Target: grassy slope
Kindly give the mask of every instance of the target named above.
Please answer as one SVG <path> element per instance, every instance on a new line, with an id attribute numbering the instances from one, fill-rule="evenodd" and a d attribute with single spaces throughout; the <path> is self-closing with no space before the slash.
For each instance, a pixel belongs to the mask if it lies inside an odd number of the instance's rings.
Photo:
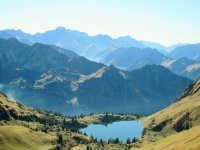
<path id="1" fill-rule="evenodd" d="M 110 145 L 105 144 L 105 147 L 99 146 L 99 143 L 90 143 L 91 139 L 90 137 L 77 133 L 73 132 L 72 133 L 68 127 L 64 130 L 62 129 L 62 125 L 64 117 L 62 116 L 57 116 L 48 112 L 42 111 L 37 110 L 20 104 L 9 100 L 3 93 L 0 93 L 0 143 L 0 150 L 32 150 L 55 149 L 58 144 L 57 141 L 58 137 L 57 134 L 62 134 L 64 142 L 64 149 L 69 149 L 75 147 L 72 149 L 86 149 L 87 144 L 82 143 L 89 143 L 93 148 L 104 149 L 110 149 L 108 150 L 117 149 L 123 149 L 127 146 L 116 144 L 108 144 Z M 131 115 L 101 114 L 96 115 L 88 116 L 78 119 L 79 124 L 81 124 L 85 126 L 89 124 L 96 123 L 100 123 L 108 118 L 112 120 L 135 120 L 136 116 Z M 50 127 L 47 122 L 56 121 L 56 124 Z M 48 128 L 48 133 L 41 132 L 41 128 Z M 69 123 L 73 120 L 69 118 L 65 118 L 66 122 Z M 5 115 L 1 115 L 3 113 L 7 114 L 6 120 L 1 117 L 5 116 Z M 46 120 L 44 123 L 36 120 Z M 15 119 L 15 114 L 18 119 Z M 14 114 L 10 113 L 14 111 Z"/>
<path id="2" fill-rule="evenodd" d="M 138 146 L 140 146 L 144 149 L 182 149 L 180 148 L 189 149 L 200 149 L 199 145 L 200 139 L 200 104 L 200 79 L 189 89 L 187 89 L 188 96 L 185 96 L 181 99 L 165 109 L 154 114 L 150 116 L 143 118 L 142 121 L 146 130 L 146 131 L 145 135 L 141 138 L 140 142 L 142 143 Z M 189 130 L 185 130 L 181 131 L 178 134 L 174 127 L 178 125 L 182 125 L 189 120 L 190 120 L 190 124 L 191 126 Z M 163 127 L 158 131 L 153 130 L 155 126 L 156 127 L 160 126 L 161 125 Z M 164 122 L 165 126 L 161 124 Z M 189 114 L 188 116 L 186 115 Z"/>
<path id="3" fill-rule="evenodd" d="M 92 149 L 97 150 L 124 150 L 126 147 L 124 145 L 114 144 L 105 145 L 104 147 L 92 144 L 89 145 Z M 86 150 L 87 149 L 87 145 L 86 145 L 81 144 L 77 146 L 72 148 L 72 150 Z"/>
<path id="4" fill-rule="evenodd" d="M 8 117 L 11 118 L 7 121 L 0 121 L 1 126 L 0 127 L 0 149 L 3 150 L 45 150 L 52 149 L 56 147 L 55 142 L 56 141 L 57 137 L 52 135 L 43 133 L 44 132 L 36 132 L 22 125 L 24 123 L 28 124 L 33 127 L 34 126 L 42 126 L 37 122 L 30 122 L 20 121 L 16 120 L 10 116 Z M 11 110 L 15 110 L 15 113 L 19 116 L 28 116 L 35 115 L 42 118 L 45 118 L 45 114 L 41 113 L 34 109 L 25 106 L 15 102 L 11 101 L 6 97 L 4 95 L 0 93 L 0 107 L 5 109 L 7 111 Z"/>
<path id="5" fill-rule="evenodd" d="M 28 150 L 26 149 L 33 150 L 49 150 L 56 147 L 53 145 L 53 141 L 57 140 L 56 139 L 56 137 L 51 135 L 40 132 L 35 132 L 25 127 L 21 126 L 0 126 L 0 149 L 3 150 Z"/>
<path id="6" fill-rule="evenodd" d="M 178 149 L 187 150 L 199 150 L 200 148 L 200 126 L 196 126 L 189 130 L 184 131 L 176 134 L 174 134 L 157 142 L 148 144 L 142 147 L 141 150 L 169 150 L 167 149 L 176 150 L 180 150 Z"/>
<path id="7" fill-rule="evenodd" d="M 57 134 L 62 134 L 64 142 L 67 141 L 63 146 L 67 149 L 78 144 L 79 140 L 89 141 L 90 139 L 89 137 L 73 132 L 68 129 L 62 130 L 62 123 L 64 118 L 61 116 L 57 116 L 53 114 L 46 112 L 37 110 L 20 104 L 15 102 L 11 101 L 0 92 L 0 150 L 32 150 L 55 149 L 56 145 L 58 145 L 57 140 L 58 139 Z M 49 121 L 55 121 L 57 125 L 49 126 L 48 124 Z M 3 119 L 1 114 L 5 113 L 6 111 L 8 118 L 5 120 Z M 17 117 L 17 121 L 10 113 L 12 109 L 14 113 Z M 46 128 L 48 133 L 41 132 L 41 128 Z M 45 121 L 43 123 L 33 119 L 37 118 Z M 66 118 L 70 123 L 70 119 Z M 78 137 L 78 141 L 74 139 Z M 18 120 L 20 116 L 21 120 Z M 38 130 L 36 133 L 36 129 Z M 31 120 L 28 119 L 31 118 Z"/>
<path id="8" fill-rule="evenodd" d="M 199 120 L 200 112 L 198 111 L 200 108 L 200 98 L 198 95 L 194 95 L 194 96 L 184 98 L 184 99 L 159 112 L 150 116 L 146 118 L 142 119 L 143 125 L 144 123 L 145 128 L 150 128 L 150 129 L 156 125 L 158 125 L 167 120 L 172 120 L 159 132 L 157 132 L 153 133 L 153 136 L 156 135 L 158 136 L 155 138 L 153 138 L 150 136 L 151 139 L 146 139 L 149 140 L 156 140 L 167 136 L 173 134 L 177 132 L 175 131 L 174 131 L 173 127 L 177 122 L 181 120 L 184 115 L 189 112 L 190 113 L 190 117 L 192 120 L 193 127 L 194 126 L 200 124 L 200 118 Z M 152 131 L 149 133 L 152 134 Z M 154 120 L 154 125 L 153 123 Z M 149 134 L 147 137 L 148 138 Z M 148 132 L 147 133 L 148 135 Z"/>

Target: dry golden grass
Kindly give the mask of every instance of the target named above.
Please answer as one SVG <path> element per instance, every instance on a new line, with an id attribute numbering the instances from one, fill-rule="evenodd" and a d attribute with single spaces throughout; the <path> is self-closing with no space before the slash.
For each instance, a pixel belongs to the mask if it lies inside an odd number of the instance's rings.
<path id="1" fill-rule="evenodd" d="M 109 144 L 102 146 L 101 146 L 98 144 L 89 144 L 89 147 L 93 149 L 94 150 L 125 150 L 127 146 L 126 145 L 114 144 Z M 86 144 L 80 144 L 72 148 L 72 150 L 86 150 L 87 146 Z"/>
<path id="2" fill-rule="evenodd" d="M 55 148 L 55 144 L 54 146 L 53 143 L 56 139 L 56 137 L 51 135 L 40 132 L 35 132 L 25 127 L 21 126 L 0 126 L 0 149 L 3 150 L 49 150 Z"/>
<path id="3" fill-rule="evenodd" d="M 195 111 L 200 108 L 200 96 L 197 92 L 195 95 L 187 97 L 173 104 L 165 109 L 154 114 L 148 117 L 143 118 L 142 121 L 145 127 L 148 127 L 150 123 L 151 123 L 153 119 L 156 125 L 164 121 L 169 119 L 173 119 L 173 123 L 174 122 L 185 113 L 188 112 L 190 113 L 192 118 L 194 118 L 194 121 L 198 121 L 194 123 L 197 124 L 199 124 L 199 120 L 196 120 L 195 117 L 197 118 L 198 116 L 196 115 L 199 115 L 198 112 Z"/>
<path id="4" fill-rule="evenodd" d="M 199 150 L 200 148 L 200 80 L 189 89 L 187 89 L 186 94 L 182 99 L 176 102 L 170 106 L 154 114 L 147 117 L 141 119 L 141 120 L 143 124 L 146 129 L 146 133 L 145 134 L 140 140 L 139 144 L 138 144 L 141 148 L 139 149 L 152 150 L 177 150 L 181 149 L 192 150 Z M 186 114 L 188 114 L 188 117 L 191 125 L 189 130 L 184 130 L 178 133 L 176 132 L 174 127 L 176 127 L 176 126 L 179 121 L 179 125 L 182 125 L 181 121 L 185 119 Z M 157 126 L 163 124 L 161 123 L 166 122 L 166 124 L 162 126 L 161 130 L 159 132 L 153 131 L 153 128 Z"/>
<path id="5" fill-rule="evenodd" d="M 173 104 L 165 109 L 154 114 L 150 116 L 146 117 L 142 119 L 141 120 L 145 128 L 149 129 L 145 135 L 142 140 L 144 142 L 150 141 L 150 142 L 159 140 L 168 136 L 172 134 L 175 134 L 176 132 L 173 128 L 174 125 L 187 113 L 191 114 L 190 115 L 192 126 L 195 126 L 200 124 L 200 97 L 199 93 L 197 93 L 193 95 L 185 98 Z M 153 127 L 167 120 L 170 120 L 164 128 L 159 132 L 154 132 L 150 129 Z"/>
<path id="6" fill-rule="evenodd" d="M 138 149 L 145 150 L 199 150 L 200 148 L 200 126 L 196 126 L 191 129 L 174 134 L 154 143 L 147 144 L 143 146 L 140 148 Z M 133 149 L 135 149 L 134 147 Z"/>
<path id="7" fill-rule="evenodd" d="M 0 105 L 6 109 L 8 110 L 9 109 L 13 109 L 15 110 L 17 114 L 22 115 L 29 115 L 33 114 L 39 116 L 43 115 L 41 114 L 36 110 L 30 107 L 25 106 L 10 100 L 2 95 L 0 93 Z"/>

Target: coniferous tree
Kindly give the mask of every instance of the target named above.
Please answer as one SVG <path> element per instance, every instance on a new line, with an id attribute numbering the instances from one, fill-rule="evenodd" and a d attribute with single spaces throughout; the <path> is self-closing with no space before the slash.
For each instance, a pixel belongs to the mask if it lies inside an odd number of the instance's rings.
<path id="1" fill-rule="evenodd" d="M 128 138 L 126 143 L 129 144 L 131 143 L 130 138 Z"/>
<path id="2" fill-rule="evenodd" d="M 119 139 L 120 138 L 116 138 L 114 141 L 114 143 L 118 144 L 120 142 Z"/>
<path id="3" fill-rule="evenodd" d="M 100 139 L 100 143 L 103 147 L 104 145 L 104 143 L 102 139 Z"/>
<path id="4" fill-rule="evenodd" d="M 88 144 L 86 150 L 90 150 L 90 146 L 89 148 Z"/>
<path id="5" fill-rule="evenodd" d="M 59 134 L 58 137 L 58 143 L 62 145 L 62 147 L 64 143 L 63 142 L 63 135 Z"/>
<path id="6" fill-rule="evenodd" d="M 132 143 L 135 143 L 136 142 L 136 138 L 135 137 L 132 139 Z"/>

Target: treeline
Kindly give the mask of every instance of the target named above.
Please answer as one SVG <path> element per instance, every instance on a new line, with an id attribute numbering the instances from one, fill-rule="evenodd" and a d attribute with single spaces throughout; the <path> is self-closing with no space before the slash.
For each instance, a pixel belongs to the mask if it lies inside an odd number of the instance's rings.
<path id="1" fill-rule="evenodd" d="M 135 143 L 139 140 L 138 139 L 134 137 L 133 139 L 127 138 L 126 142 L 124 143 L 123 142 L 119 140 L 119 138 L 112 139 L 111 137 L 108 141 L 101 140 L 103 139 L 97 140 L 97 138 L 94 138 L 92 134 L 91 136 L 90 136 L 93 143 L 101 143 L 102 145 L 106 144 L 128 144 Z M 83 133 L 85 136 L 89 136 L 85 133 Z M 83 134 L 80 132 L 78 133 L 80 133 Z"/>
<path id="2" fill-rule="evenodd" d="M 109 114 L 113 116 L 113 115 L 128 116 L 136 116 L 137 119 L 141 118 L 142 116 L 143 118 L 143 115 L 138 113 L 122 113 L 124 112 L 119 113 L 107 112 L 103 112 L 93 113 L 93 112 L 85 114 L 82 113 L 78 115 L 65 115 L 59 112 L 52 111 L 50 110 L 46 110 L 44 109 L 43 111 L 48 113 L 53 114 L 57 116 L 68 118 L 78 118 L 76 119 L 87 117 L 85 116 L 90 116 L 102 114 L 108 115 Z M 39 111 L 41 111 L 40 109 Z"/>
<path id="3" fill-rule="evenodd" d="M 113 139 L 111 138 L 107 141 L 103 141 L 102 139 L 98 140 L 96 139 L 98 138 L 93 138 L 93 136 L 91 136 L 92 141 L 90 142 L 96 143 L 98 146 L 103 147 L 107 145 L 105 144 L 120 144 L 121 146 L 125 146 L 125 150 L 131 149 L 131 144 L 135 143 L 139 140 L 135 138 L 135 137 L 131 140 L 129 137 L 126 142 L 127 143 L 123 143 L 123 142 L 118 139 L 120 138 Z M 92 150 L 92 147 L 88 145 L 87 146 L 86 150 Z M 85 133 L 84 135 L 86 135 Z"/>

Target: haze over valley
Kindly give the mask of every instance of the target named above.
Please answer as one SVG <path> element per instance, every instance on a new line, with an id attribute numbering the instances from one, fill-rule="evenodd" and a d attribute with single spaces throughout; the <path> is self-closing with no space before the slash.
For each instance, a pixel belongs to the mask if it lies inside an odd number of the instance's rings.
<path id="1" fill-rule="evenodd" d="M 131 149 L 154 150 L 169 150 L 173 149 L 194 150 L 200 149 L 200 118 L 200 38 L 199 1 L 195 0 L 188 1 L 184 0 L 152 1 L 143 0 L 137 1 L 127 0 L 123 1 L 107 0 L 78 0 L 68 1 L 62 0 L 54 1 L 24 0 L 18 1 L 14 0 L 0 1 L 0 107 L 0 150 L 127 150 Z"/>

